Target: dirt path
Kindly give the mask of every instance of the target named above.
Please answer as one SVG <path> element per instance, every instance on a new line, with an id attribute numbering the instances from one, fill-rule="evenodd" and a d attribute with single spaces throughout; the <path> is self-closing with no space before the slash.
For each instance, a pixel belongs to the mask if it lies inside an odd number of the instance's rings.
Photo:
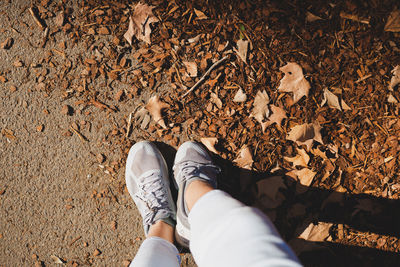
<path id="1" fill-rule="evenodd" d="M 81 110 L 74 105 L 75 99 L 62 99 L 62 83 L 54 79 L 55 68 L 51 68 L 45 61 L 46 52 L 58 49 L 57 44 L 65 41 L 67 47 L 64 52 L 75 67 L 78 57 L 88 58 L 91 53 L 79 45 L 71 47 L 67 35 L 62 32 L 55 34 L 56 42 L 50 41 L 45 48 L 35 48 L 41 39 L 42 33 L 32 19 L 26 1 L 15 1 L 8 3 L 4 0 L 0 5 L 0 42 L 10 37 L 15 41 L 9 50 L 0 49 L 0 73 L 7 77 L 7 82 L 0 84 L 0 116 L 1 128 L 12 131 L 11 138 L 3 135 L 0 139 L 1 176 L 0 183 L 1 194 L 0 199 L 0 266 L 31 266 L 40 262 L 47 266 L 54 266 L 55 256 L 70 264 L 76 263 L 98 266 L 123 266 L 133 258 L 143 238 L 143 234 L 140 217 L 127 192 L 116 192 L 116 184 L 124 180 L 123 168 L 113 175 L 108 175 L 102 167 L 121 157 L 121 153 L 110 149 L 112 141 L 104 142 L 105 134 L 115 122 L 120 120 L 135 108 L 135 101 L 130 101 L 121 106 L 119 114 L 111 114 L 93 107 Z M 49 81 L 55 83 L 48 93 L 38 90 L 36 70 L 45 71 L 44 82 Z M 69 127 L 74 124 L 79 126 L 79 131 L 89 141 L 82 141 Z M 71 115 L 63 114 L 62 109 L 64 105 L 69 105 L 73 110 Z M 95 156 L 102 152 L 107 159 L 100 164 Z M 65 62 L 61 55 L 54 60 L 61 65 Z M 18 60 L 24 63 L 22 67 L 15 67 L 14 62 Z M 54 27 L 52 20 L 48 20 L 50 28 Z M 76 75 L 82 70 L 74 69 Z M 96 250 L 101 251 L 98 256 Z"/>

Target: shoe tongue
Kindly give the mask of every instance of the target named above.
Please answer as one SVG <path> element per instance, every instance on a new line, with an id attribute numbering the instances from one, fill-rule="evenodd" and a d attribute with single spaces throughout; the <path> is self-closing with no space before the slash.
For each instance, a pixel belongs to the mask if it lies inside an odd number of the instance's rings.
<path id="1" fill-rule="evenodd" d="M 158 210 L 154 216 L 154 217 L 151 222 L 147 223 L 148 224 L 144 223 L 144 231 L 146 236 L 147 236 L 151 225 L 155 223 L 160 220 L 172 226 L 173 227 L 175 227 L 176 223 L 176 220 L 174 219 L 172 213 L 165 209 L 162 210 Z"/>

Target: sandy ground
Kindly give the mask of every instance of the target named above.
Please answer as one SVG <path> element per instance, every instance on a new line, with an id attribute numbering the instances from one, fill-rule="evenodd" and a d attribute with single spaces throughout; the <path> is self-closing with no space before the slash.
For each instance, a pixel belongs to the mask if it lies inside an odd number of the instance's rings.
<path id="1" fill-rule="evenodd" d="M 97 110 L 93 107 L 88 108 L 89 114 L 75 110 L 72 116 L 61 114 L 61 108 L 66 104 L 73 106 L 74 98 L 63 100 L 60 82 L 54 86 L 49 94 L 36 90 L 35 75 L 30 64 L 40 64 L 46 51 L 53 49 L 56 44 L 50 41 L 44 49 L 34 47 L 41 39 L 41 33 L 27 10 L 29 3 L 22 1 L 0 2 L 0 42 L 11 36 L 15 40 L 10 50 L 0 49 L 0 71 L 8 80 L 4 83 L 0 82 L 0 128 L 13 131 L 15 139 L 0 135 L 0 189 L 2 193 L 0 199 L 0 266 L 55 266 L 55 256 L 60 258 L 70 266 L 75 262 L 81 265 L 108 266 L 124 266 L 134 257 L 144 237 L 140 217 L 128 193 L 124 191 L 115 198 L 115 181 L 124 181 L 123 167 L 114 177 L 104 173 L 94 155 L 101 152 L 107 156 L 106 163 L 121 156 L 119 151 L 107 150 L 107 146 L 112 142 L 102 142 L 104 134 L 115 121 L 123 120 L 140 100 L 127 101 L 119 106 L 120 112 L 113 114 Z M 67 47 L 66 52 L 68 59 L 75 63 L 79 55 L 85 58 L 89 52 L 79 45 L 69 49 L 69 43 L 64 33 L 60 32 L 55 35 L 57 42 L 66 40 Z M 87 126 L 80 130 L 90 142 L 82 142 L 77 135 L 64 136 L 71 123 L 85 121 Z M 21 60 L 25 66 L 17 68 L 12 64 L 17 60 Z M 186 266 L 193 266 L 192 259 L 183 258 Z M 45 126 L 41 132 L 36 129 L 40 124 Z M 54 68 L 48 68 L 50 78 Z M 13 93 L 10 86 L 14 86 L 18 89 Z"/>

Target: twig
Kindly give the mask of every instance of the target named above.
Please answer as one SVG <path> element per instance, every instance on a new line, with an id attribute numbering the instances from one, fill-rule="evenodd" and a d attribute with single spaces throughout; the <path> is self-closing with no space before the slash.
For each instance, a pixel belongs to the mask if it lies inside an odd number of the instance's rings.
<path id="1" fill-rule="evenodd" d="M 126 137 L 127 139 L 129 135 L 130 134 L 130 130 L 132 121 L 132 113 L 133 113 L 132 111 L 129 115 L 127 128 Z"/>
<path id="2" fill-rule="evenodd" d="M 209 74 L 210 74 L 213 69 L 229 57 L 227 56 L 226 56 L 221 59 L 213 64 L 206 72 L 197 83 L 193 86 L 183 95 L 181 96 L 184 97 L 188 95 L 188 94 L 198 87 L 198 85 L 202 83 Z"/>
<path id="3" fill-rule="evenodd" d="M 43 34 L 43 38 L 42 40 L 41 47 L 44 48 L 47 42 L 49 33 L 49 27 L 46 27 L 46 28 Z"/>
<path id="4" fill-rule="evenodd" d="M 346 19 L 347 19 L 355 21 L 365 24 L 369 25 L 369 19 L 361 18 L 359 16 L 351 14 L 343 13 L 345 12 L 340 12 L 340 17 Z"/>
<path id="5" fill-rule="evenodd" d="M 70 129 L 77 135 L 78 135 L 78 137 L 84 142 L 88 140 L 79 132 L 71 126 L 70 125 Z"/>
<path id="6" fill-rule="evenodd" d="M 93 105 L 98 108 L 110 110 L 109 111 L 115 112 L 116 110 L 101 102 L 93 99 L 92 98 L 89 102 L 89 104 Z"/>
<path id="7" fill-rule="evenodd" d="M 82 236 L 78 236 L 72 240 L 69 245 L 70 246 L 71 246 L 77 241 L 82 238 L 80 237 Z"/>
<path id="8" fill-rule="evenodd" d="M 369 74 L 369 75 L 364 76 L 360 78 L 356 81 L 354 82 L 357 83 L 358 83 L 367 79 L 373 76 L 371 75 L 373 74 Z"/>
<path id="9" fill-rule="evenodd" d="M 176 66 L 176 64 L 173 64 L 175 70 L 177 75 L 178 80 L 182 88 L 187 89 L 187 87 L 183 85 L 183 83 L 180 76 L 179 71 Z"/>
<path id="10" fill-rule="evenodd" d="M 42 31 L 45 30 L 46 27 L 45 26 L 41 19 L 36 13 L 33 9 L 34 8 L 30 8 L 28 9 L 37 25 L 41 28 Z"/>

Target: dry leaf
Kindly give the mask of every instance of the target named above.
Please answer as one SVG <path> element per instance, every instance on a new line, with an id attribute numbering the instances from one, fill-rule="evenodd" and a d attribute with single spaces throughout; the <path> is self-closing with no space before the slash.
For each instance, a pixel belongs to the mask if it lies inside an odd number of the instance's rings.
<path id="1" fill-rule="evenodd" d="M 323 95 L 324 97 L 321 103 L 321 106 L 324 106 L 326 102 L 330 108 L 335 108 L 341 111 L 342 110 L 340 104 L 339 99 L 336 95 L 331 92 L 326 88 L 324 89 L 324 93 Z"/>
<path id="2" fill-rule="evenodd" d="M 293 92 L 293 98 L 294 104 L 298 102 L 303 96 L 307 97 L 309 92 L 310 86 L 309 82 L 304 78 L 303 72 L 301 66 L 296 63 L 291 62 L 286 65 L 280 68 L 280 71 L 284 72 L 285 76 L 281 79 L 279 87 L 278 86 L 278 91 L 283 92 Z"/>
<path id="3" fill-rule="evenodd" d="M 250 149 L 247 145 L 244 145 L 241 149 L 239 157 L 234 160 L 234 162 L 236 162 L 239 167 L 250 170 L 252 169 L 252 165 L 254 161 L 253 158 L 252 153 Z"/>
<path id="4" fill-rule="evenodd" d="M 311 13 L 312 12 L 307 11 L 306 14 L 306 21 L 309 22 L 313 22 L 318 20 L 322 20 L 322 18 L 318 16 Z"/>
<path id="5" fill-rule="evenodd" d="M 272 111 L 272 115 L 268 117 L 268 121 L 266 123 L 266 127 L 275 123 L 280 127 L 282 123 L 283 119 L 285 119 L 287 118 L 286 113 L 283 109 L 274 105 L 270 105 L 271 111 Z"/>
<path id="6" fill-rule="evenodd" d="M 324 169 L 325 173 L 323 177 L 321 178 L 321 182 L 323 182 L 332 174 L 335 169 L 335 167 L 331 161 L 330 160 L 326 160 L 325 162 L 324 160 Z"/>
<path id="7" fill-rule="evenodd" d="M 235 95 L 233 101 L 236 102 L 245 102 L 247 100 L 247 96 L 246 95 L 241 88 L 240 88 Z"/>
<path id="8" fill-rule="evenodd" d="M 55 264 L 63 264 L 66 262 L 64 261 L 60 258 L 54 255 L 51 255 L 50 257 L 53 261 Z"/>
<path id="9" fill-rule="evenodd" d="M 304 168 L 300 170 L 293 170 L 287 173 L 286 174 L 286 175 L 298 180 L 302 186 L 310 186 L 316 174 L 316 172 L 314 172 L 311 170 L 307 168 Z"/>
<path id="10" fill-rule="evenodd" d="M 400 10 L 396 9 L 398 10 L 393 10 L 389 16 L 384 28 L 385 31 L 398 32 L 400 32 Z"/>
<path id="11" fill-rule="evenodd" d="M 341 99 L 341 105 L 343 110 L 351 110 L 351 108 L 347 105 L 343 99 Z"/>
<path id="12" fill-rule="evenodd" d="M 245 63 L 247 62 L 247 56 L 249 41 L 240 39 L 240 40 L 237 41 L 237 49 L 238 50 L 234 49 L 240 59 Z"/>
<path id="13" fill-rule="evenodd" d="M 389 87 L 389 90 L 393 91 L 396 86 L 400 83 L 400 65 L 397 65 L 391 72 L 393 76 L 392 76 Z"/>
<path id="14" fill-rule="evenodd" d="M 398 103 L 398 100 L 391 94 L 389 94 L 388 97 L 388 102 L 391 103 Z"/>
<path id="15" fill-rule="evenodd" d="M 194 8 L 194 11 L 196 15 L 198 20 L 208 19 L 208 17 L 201 11 Z"/>
<path id="16" fill-rule="evenodd" d="M 220 110 L 222 107 L 222 102 L 220 98 L 219 98 L 217 94 L 213 93 L 211 93 L 210 95 L 211 99 L 212 104 L 213 102 Z"/>
<path id="17" fill-rule="evenodd" d="M 306 151 L 303 149 L 301 149 L 297 148 L 298 155 L 297 155 L 294 157 L 284 157 L 285 160 L 292 163 L 294 167 L 299 166 L 307 167 L 309 162 L 310 158 Z"/>
<path id="18" fill-rule="evenodd" d="M 183 61 L 185 62 L 181 62 L 185 65 L 187 73 L 188 73 L 190 77 L 197 77 L 198 73 L 197 68 L 197 66 L 195 62 L 191 62 Z"/>
<path id="19" fill-rule="evenodd" d="M 329 236 L 329 232 L 330 228 L 334 225 L 332 223 L 318 222 L 318 224 L 316 225 L 312 223 L 307 227 L 299 237 L 300 238 L 310 241 L 319 242 L 326 241 Z"/>
<path id="20" fill-rule="evenodd" d="M 56 16 L 54 21 L 56 25 L 56 26 L 61 27 L 64 25 L 65 20 L 65 16 L 64 11 L 60 11 Z"/>
<path id="21" fill-rule="evenodd" d="M 146 4 L 137 3 L 135 7 L 132 15 L 129 20 L 129 26 L 127 31 L 124 35 L 125 38 L 131 45 L 133 36 L 134 36 L 139 40 L 143 41 L 149 44 L 151 44 L 150 36 L 151 32 L 150 24 L 159 21 L 154 15 L 152 11 L 154 7 Z"/>
<path id="22" fill-rule="evenodd" d="M 268 177 L 267 179 L 263 179 L 258 182 L 257 183 L 257 198 L 258 200 L 259 198 L 263 205 L 270 208 L 275 208 L 273 207 L 277 205 L 269 206 L 270 202 L 273 202 L 277 200 L 279 189 L 282 188 L 286 189 L 287 188 L 284 182 L 283 177 L 279 176 L 274 176 L 272 177 Z M 275 204 L 280 204 L 279 202 L 277 203 L 272 203 Z M 263 201 L 264 198 L 267 201 Z"/>
<path id="23" fill-rule="evenodd" d="M 218 142 L 218 139 L 215 137 L 208 137 L 206 138 L 201 138 L 200 140 L 203 145 L 210 151 L 216 154 L 218 154 L 218 152 L 215 148 L 215 146 Z"/>
<path id="24" fill-rule="evenodd" d="M 253 110 L 250 117 L 253 117 L 260 123 L 262 127 L 262 131 L 264 132 L 267 126 L 267 122 L 263 121 L 269 117 L 269 111 L 268 104 L 270 100 L 268 94 L 264 91 L 262 92 L 258 91 L 253 103 Z"/>
<path id="25" fill-rule="evenodd" d="M 303 145 L 303 144 L 307 146 L 307 150 L 310 151 L 312 144 L 314 140 L 322 144 L 324 144 L 323 143 L 320 131 L 323 128 L 317 123 L 308 123 L 310 124 L 305 124 L 294 126 L 289 133 L 287 139 L 296 142 L 299 146 Z"/>
<path id="26" fill-rule="evenodd" d="M 167 127 L 163 118 L 162 117 L 162 110 L 169 107 L 169 105 L 161 101 L 160 101 L 158 96 L 154 96 L 150 98 L 146 106 L 146 108 L 152 116 L 154 121 L 164 128 L 165 130 Z"/>

